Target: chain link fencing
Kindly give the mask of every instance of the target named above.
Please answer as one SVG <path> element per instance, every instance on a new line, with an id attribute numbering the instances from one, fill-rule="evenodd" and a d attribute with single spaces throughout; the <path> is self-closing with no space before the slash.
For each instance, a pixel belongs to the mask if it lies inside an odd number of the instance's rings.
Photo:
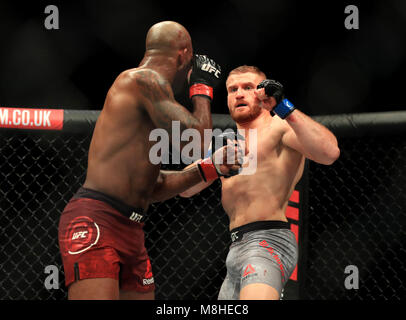
<path id="1" fill-rule="evenodd" d="M 301 299 L 404 299 L 406 290 L 404 281 L 406 266 L 405 244 L 406 188 L 406 140 L 400 135 L 380 137 L 350 137 L 339 139 L 341 157 L 330 167 L 310 162 L 308 177 L 308 210 L 306 216 L 306 240 L 302 245 L 306 258 L 305 272 L 301 284 Z M 0 265 L 0 299 L 23 300 L 59 300 L 67 298 L 63 269 L 59 253 L 57 231 L 59 217 L 66 204 L 84 181 L 91 133 L 35 132 L 0 130 Z M 225 262 L 229 244 L 228 219 L 221 206 L 221 184 L 217 181 L 208 188 L 192 198 L 177 197 L 150 207 L 144 229 L 146 234 L 146 246 L 151 259 L 156 285 L 156 299 L 215 300 L 226 273 Z M 345 289 L 345 267 L 355 265 L 359 271 L 359 289 Z M 48 275 L 44 269 L 51 264 L 59 269 L 58 289 L 47 289 L 44 283 Z M 180 169 L 180 166 L 167 166 L 163 169 Z"/>
<path id="2" fill-rule="evenodd" d="M 325 166 L 310 162 L 309 175 L 309 190 L 307 259 L 306 282 L 304 286 L 306 299 L 342 299 L 393 300 L 406 299 L 406 139 L 402 136 L 388 136 L 381 137 L 368 137 L 339 139 L 341 154 L 339 159 L 333 166 Z M 351 274 L 345 272 L 346 266 L 356 266 L 359 273 L 358 289 L 346 289 L 344 282 Z"/>

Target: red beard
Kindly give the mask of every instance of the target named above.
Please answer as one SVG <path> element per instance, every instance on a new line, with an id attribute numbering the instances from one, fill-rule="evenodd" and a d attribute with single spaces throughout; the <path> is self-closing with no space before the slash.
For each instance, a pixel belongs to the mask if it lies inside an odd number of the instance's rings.
<path id="1" fill-rule="evenodd" d="M 261 114 L 262 110 L 259 106 L 254 106 L 256 107 L 244 107 L 243 106 L 244 110 L 238 110 L 238 108 L 234 109 L 234 111 L 230 114 L 233 120 L 238 123 L 245 123 L 253 121 L 255 119 Z"/>

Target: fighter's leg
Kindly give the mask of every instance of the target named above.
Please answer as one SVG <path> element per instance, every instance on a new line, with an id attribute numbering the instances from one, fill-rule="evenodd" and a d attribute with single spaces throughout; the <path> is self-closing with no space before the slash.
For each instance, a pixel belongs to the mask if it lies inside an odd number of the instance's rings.
<path id="1" fill-rule="evenodd" d="M 107 228 L 105 223 L 100 222 L 97 215 L 89 214 L 89 216 L 79 215 L 82 210 L 92 213 L 86 208 L 80 208 L 84 204 L 88 203 L 84 201 L 76 200 L 71 203 L 69 211 L 61 215 L 58 236 L 65 277 L 65 283 L 68 288 L 68 299 L 84 299 L 88 300 L 97 299 L 119 299 L 119 286 L 120 258 L 116 250 L 111 245 L 109 229 Z"/>
<path id="2" fill-rule="evenodd" d="M 278 300 L 280 296 L 280 293 L 283 287 L 283 281 L 281 272 L 277 266 L 270 260 L 262 257 L 254 257 L 252 258 L 245 261 L 247 261 L 241 271 L 241 289 L 239 293 L 239 300 Z"/>
<path id="3" fill-rule="evenodd" d="M 120 280 L 120 300 L 155 300 L 155 286 L 151 263 L 145 246 L 143 246 L 139 252 L 134 252 L 134 254 L 123 257 L 123 264 L 121 265 Z"/>
<path id="4" fill-rule="evenodd" d="M 241 284 L 240 299 L 245 299 L 258 300 L 265 299 L 276 300 L 280 298 L 283 289 L 295 267 L 297 262 L 297 245 L 294 234 L 289 230 L 279 230 L 261 231 L 255 233 L 255 237 L 259 240 L 251 242 L 250 246 L 245 247 L 250 254 L 245 255 L 241 265 Z M 277 241 L 274 241 L 277 235 Z"/>
<path id="5" fill-rule="evenodd" d="M 146 293 L 134 291 L 135 290 L 130 290 L 126 291 L 124 290 L 120 290 L 120 300 L 154 300 L 155 298 L 155 291 L 146 292 Z"/>
<path id="6" fill-rule="evenodd" d="M 117 280 L 110 278 L 91 278 L 89 279 L 79 280 L 71 284 L 68 289 L 68 300 L 116 300 L 119 298 L 119 285 Z"/>
<path id="7" fill-rule="evenodd" d="M 279 300 L 279 292 L 274 288 L 269 285 L 261 283 L 254 283 L 252 284 L 246 285 L 240 292 L 240 300 Z"/>
<path id="8" fill-rule="evenodd" d="M 232 279 L 234 278 L 228 273 L 227 273 L 226 277 L 220 289 L 219 295 L 218 296 L 218 300 L 237 300 L 238 298 L 240 288 L 238 287 L 240 286 L 239 282 L 239 278 Z"/>

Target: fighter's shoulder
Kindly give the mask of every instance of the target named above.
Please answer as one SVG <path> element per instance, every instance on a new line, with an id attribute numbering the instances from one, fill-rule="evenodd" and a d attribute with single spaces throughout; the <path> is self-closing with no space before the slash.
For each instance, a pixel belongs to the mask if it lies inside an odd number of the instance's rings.
<path id="1" fill-rule="evenodd" d="M 153 92 L 155 97 L 157 94 L 172 95 L 172 89 L 170 83 L 156 71 L 148 68 L 135 68 L 123 72 L 122 77 L 124 78 L 139 89 L 140 89 L 143 94 L 148 96 Z"/>
<path id="2" fill-rule="evenodd" d="M 145 81 L 163 81 L 163 77 L 156 71 L 152 69 L 146 68 L 132 68 L 134 69 L 129 69 L 123 72 L 123 75 L 131 80 L 140 81 L 144 80 Z"/>

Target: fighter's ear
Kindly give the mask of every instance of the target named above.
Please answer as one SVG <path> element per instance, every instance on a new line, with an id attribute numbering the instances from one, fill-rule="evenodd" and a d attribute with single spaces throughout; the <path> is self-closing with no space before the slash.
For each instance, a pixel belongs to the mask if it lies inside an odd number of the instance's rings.
<path id="1" fill-rule="evenodd" d="M 183 48 L 183 49 L 178 50 L 178 69 L 184 69 L 188 63 L 188 57 L 189 51 L 187 48 Z"/>

